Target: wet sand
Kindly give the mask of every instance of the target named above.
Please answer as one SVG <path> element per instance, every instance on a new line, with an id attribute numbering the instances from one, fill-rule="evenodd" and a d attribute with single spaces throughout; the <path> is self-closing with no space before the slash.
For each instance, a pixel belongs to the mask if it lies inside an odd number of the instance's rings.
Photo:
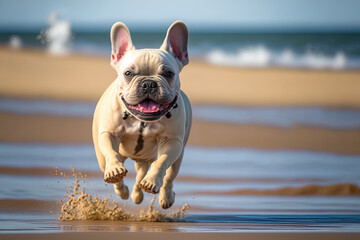
<path id="1" fill-rule="evenodd" d="M 245 125 L 205 122 L 207 121 L 194 120 L 189 141 L 189 145 L 194 145 L 214 147 L 233 147 L 252 148 L 274 150 L 284 149 L 326 151 L 348 154 L 360 154 L 360 129 L 339 130 L 300 126 L 292 128 L 279 128 L 268 126 Z M 60 117 L 45 115 L 22 115 L 0 112 L 0 141 L 15 142 L 61 143 L 91 143 L 91 128 L 92 120 L 88 118 L 76 118 Z"/>
<path id="2" fill-rule="evenodd" d="M 12 240 L 25 239 L 32 240 L 45 239 L 49 240 L 68 239 L 88 240 L 97 239 L 115 239 L 122 238 L 120 239 L 145 240 L 143 239 L 152 240 L 164 239 L 181 240 L 185 239 L 204 240 L 222 239 L 225 240 L 241 239 L 254 240 L 291 240 L 289 239 L 298 240 L 312 239 L 327 240 L 341 240 L 345 239 L 350 240 L 360 239 L 360 233 L 244 233 L 240 234 L 234 233 L 188 233 L 166 232 L 125 232 L 83 232 L 46 234 L 1 234 L 2 239 Z M 161 231 L 160 226 L 159 229 Z"/>
<path id="3" fill-rule="evenodd" d="M 198 194 L 215 195 L 269 195 L 292 196 L 299 196 L 303 195 L 312 196 L 316 195 L 331 196 L 337 196 L 342 195 L 347 196 L 352 195 L 357 196 L 355 195 L 360 195 L 360 189 L 357 185 L 353 184 L 333 184 L 335 185 L 323 186 L 315 185 L 311 185 L 307 186 L 294 188 L 295 187 L 288 187 L 277 189 L 264 190 L 244 189 L 232 190 L 224 192 L 217 192 L 211 191 L 207 192 L 205 191 L 196 193 Z"/>
<path id="4" fill-rule="evenodd" d="M 343 71 L 286 69 L 268 68 L 264 69 L 252 68 L 248 69 L 214 66 L 191 59 L 190 65 L 186 66 L 181 74 L 182 89 L 187 93 L 192 103 L 247 105 L 256 105 L 267 106 L 271 105 L 286 106 L 298 105 L 305 106 L 360 107 L 360 96 L 357 91 L 360 87 L 360 76 L 359 71 Z M 0 95 L 13 97 L 44 98 L 78 100 L 90 100 L 97 101 L 102 93 L 116 77 L 116 73 L 110 65 L 110 58 L 73 55 L 66 57 L 53 57 L 42 51 L 30 49 L 18 51 L 13 51 L 0 45 Z"/>

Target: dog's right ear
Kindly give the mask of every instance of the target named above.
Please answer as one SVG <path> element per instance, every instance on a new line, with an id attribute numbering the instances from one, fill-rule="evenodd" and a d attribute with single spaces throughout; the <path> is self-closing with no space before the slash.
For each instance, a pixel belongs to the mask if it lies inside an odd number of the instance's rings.
<path id="1" fill-rule="evenodd" d="M 132 43 L 130 33 L 128 29 L 125 24 L 121 22 L 117 22 L 112 26 L 110 35 L 111 39 L 112 50 L 111 59 L 111 64 L 113 68 L 116 68 L 116 64 L 120 61 L 127 51 L 134 50 L 135 48 Z"/>

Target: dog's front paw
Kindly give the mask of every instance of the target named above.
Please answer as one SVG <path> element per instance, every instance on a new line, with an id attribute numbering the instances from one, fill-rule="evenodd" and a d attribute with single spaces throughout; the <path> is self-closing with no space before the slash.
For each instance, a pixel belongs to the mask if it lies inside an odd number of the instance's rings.
<path id="1" fill-rule="evenodd" d="M 144 178 L 140 183 L 140 188 L 144 190 L 146 192 L 156 194 L 158 193 L 162 185 L 163 181 L 163 176 L 162 176 L 159 174 L 155 174 L 150 171 Z"/>
<path id="2" fill-rule="evenodd" d="M 121 162 L 115 162 L 111 163 L 106 163 L 106 165 L 104 173 L 104 178 L 105 182 L 110 183 L 116 183 L 122 180 L 126 175 L 128 171 L 127 170 L 123 165 Z"/>

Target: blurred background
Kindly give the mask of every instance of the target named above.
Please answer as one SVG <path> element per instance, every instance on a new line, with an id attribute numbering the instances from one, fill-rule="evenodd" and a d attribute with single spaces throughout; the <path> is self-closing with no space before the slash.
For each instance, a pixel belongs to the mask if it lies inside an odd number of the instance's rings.
<path id="1" fill-rule="evenodd" d="M 120 20 L 129 27 L 135 48 L 157 48 L 161 45 L 168 27 L 176 20 L 181 20 L 188 26 L 190 63 L 183 70 L 180 76 L 183 91 L 189 96 L 193 106 L 193 127 L 180 172 L 175 184 L 176 200 L 174 209 L 188 202 L 191 207 L 184 221 L 207 222 L 228 222 L 246 224 L 246 229 L 283 230 L 358 230 L 360 219 L 360 18 L 358 12 L 360 2 L 355 0 L 280 0 L 166 1 L 162 0 L 144 1 L 89 1 L 0 0 L 0 217 L 8 222 L 0 227 L 4 231 L 20 231 L 26 227 L 39 231 L 50 228 L 54 231 L 65 230 L 57 221 L 59 210 L 58 202 L 73 183 L 73 178 L 55 175 L 55 166 L 65 172 L 74 168 L 89 175 L 83 185 L 89 193 L 117 200 L 127 208 L 136 209 L 131 200 L 123 201 L 113 193 L 112 186 L 104 184 L 94 153 L 91 136 L 92 116 L 97 100 L 117 75 L 110 65 L 111 51 L 109 33 L 112 24 Z M 131 171 L 125 181 L 131 189 L 134 182 L 133 161 L 127 160 L 125 166 Z M 244 225 L 233 225 L 226 230 L 243 231 Z M 140 207 L 147 207 L 153 195 L 148 194 Z M 78 230 L 79 225 L 66 225 L 67 230 Z"/>

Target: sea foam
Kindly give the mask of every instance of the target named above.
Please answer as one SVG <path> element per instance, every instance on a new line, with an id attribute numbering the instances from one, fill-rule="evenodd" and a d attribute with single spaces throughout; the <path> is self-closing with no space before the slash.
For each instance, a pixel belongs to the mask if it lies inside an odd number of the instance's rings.
<path id="1" fill-rule="evenodd" d="M 275 66 L 297 68 L 327 69 L 333 69 L 337 70 L 347 68 L 347 57 L 342 51 L 338 51 L 335 55 L 331 56 L 323 54 L 307 51 L 301 54 L 297 53 L 290 49 L 286 49 L 279 51 L 272 50 L 262 45 L 257 45 L 257 46 L 238 48 L 236 51 L 232 52 L 216 49 L 211 50 L 206 56 L 206 60 L 212 64 L 239 67 L 262 67 Z"/>
<path id="2" fill-rule="evenodd" d="M 10 37 L 9 44 L 11 48 L 11 49 L 16 50 L 20 49 L 21 47 L 22 49 L 23 44 L 22 40 L 19 36 L 15 35 L 13 35 Z"/>
<path id="3" fill-rule="evenodd" d="M 71 25 L 69 21 L 63 20 L 58 20 L 58 12 L 52 12 L 49 17 L 49 28 L 46 30 L 41 32 L 38 38 L 42 44 L 47 45 L 48 52 L 54 55 L 64 55 L 68 54 L 71 50 L 71 40 L 72 36 Z"/>

